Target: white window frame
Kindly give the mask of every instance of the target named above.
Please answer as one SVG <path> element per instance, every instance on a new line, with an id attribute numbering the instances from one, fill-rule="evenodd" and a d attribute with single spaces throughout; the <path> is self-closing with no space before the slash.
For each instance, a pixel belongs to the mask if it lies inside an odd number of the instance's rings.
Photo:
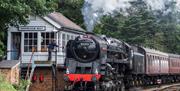
<path id="1" fill-rule="evenodd" d="M 38 51 L 38 32 L 24 32 L 24 39 L 23 39 L 23 42 L 24 44 L 23 44 L 23 48 L 24 50 L 23 51 L 24 53 L 32 52 L 32 51 L 30 51 L 30 47 L 29 46 L 35 46 L 35 44 L 33 43 L 36 40 L 36 50 L 35 51 Z M 29 45 L 29 41 L 30 41 L 29 35 L 30 33 L 35 34 L 36 33 L 37 34 L 37 37 L 36 37 L 37 39 L 35 39 L 33 34 L 33 38 L 31 38 L 32 41 L 32 45 Z M 28 51 L 25 51 L 25 46 L 28 46 Z M 28 40 L 28 44 L 25 44 L 25 40 Z M 26 35 L 26 33 L 28 34 L 28 37 L 26 38 L 25 34 Z M 31 50 L 32 50 L 32 49 Z"/>
<path id="2" fill-rule="evenodd" d="M 50 42 L 52 38 L 53 39 L 56 41 L 56 45 L 58 40 L 57 41 L 58 38 L 56 37 L 58 37 L 56 33 L 56 32 L 42 32 L 40 34 L 40 41 L 41 39 L 40 44 L 40 52 L 48 52 L 48 44 L 50 43 L 47 44 L 46 41 Z M 49 36 L 49 40 L 48 38 L 47 40 L 46 33 L 54 33 L 54 38 L 51 37 L 51 34 L 49 34 L 50 38 Z M 46 50 L 44 51 L 42 51 L 42 47 L 45 46 L 46 46 Z M 45 40 L 45 43 L 46 45 L 42 45 L 41 42 L 42 44 L 42 40 Z M 42 34 L 44 33 L 45 35 L 45 39 L 42 37 Z"/>

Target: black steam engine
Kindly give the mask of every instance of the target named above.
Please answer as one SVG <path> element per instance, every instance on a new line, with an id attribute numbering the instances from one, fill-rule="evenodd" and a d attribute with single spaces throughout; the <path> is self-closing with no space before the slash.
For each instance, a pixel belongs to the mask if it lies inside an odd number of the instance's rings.
<path id="1" fill-rule="evenodd" d="M 86 34 L 78 37 L 74 40 L 70 40 L 67 44 L 67 50 L 65 66 L 66 66 L 66 70 L 65 79 L 68 83 L 68 84 L 65 88 L 69 90 L 75 89 L 86 90 L 92 89 L 89 91 L 95 90 L 99 90 L 101 89 L 111 91 L 112 88 L 119 89 L 124 87 L 123 79 L 125 71 L 130 70 L 131 67 L 132 69 L 132 51 L 130 47 L 127 43 L 121 41 L 113 38 L 108 38 L 105 36 L 99 36 L 92 34 L 88 33 Z"/>
<path id="2" fill-rule="evenodd" d="M 176 82 L 180 82 L 180 55 L 170 54 L 161 52 L 157 50 L 141 47 L 133 47 L 122 41 L 118 40 L 114 38 L 109 38 L 105 36 L 101 36 L 95 35 L 91 33 L 86 34 L 78 37 L 74 40 L 70 40 L 67 44 L 66 56 L 65 65 L 66 71 L 65 69 L 64 79 L 66 82 L 65 90 L 82 91 L 124 91 L 126 87 L 150 85 L 172 83 Z"/>

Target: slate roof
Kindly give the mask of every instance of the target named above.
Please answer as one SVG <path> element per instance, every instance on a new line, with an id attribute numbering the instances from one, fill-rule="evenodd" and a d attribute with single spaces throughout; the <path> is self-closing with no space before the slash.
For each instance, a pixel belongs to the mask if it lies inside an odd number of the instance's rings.
<path id="1" fill-rule="evenodd" d="M 0 68 L 11 68 L 18 64 L 19 62 L 19 60 L 4 60 L 0 62 Z"/>
<path id="2" fill-rule="evenodd" d="M 58 12 L 54 12 L 47 15 L 47 17 L 48 17 L 60 25 L 66 28 L 68 28 L 81 31 L 86 31 L 79 26 L 64 16 L 60 13 Z"/>

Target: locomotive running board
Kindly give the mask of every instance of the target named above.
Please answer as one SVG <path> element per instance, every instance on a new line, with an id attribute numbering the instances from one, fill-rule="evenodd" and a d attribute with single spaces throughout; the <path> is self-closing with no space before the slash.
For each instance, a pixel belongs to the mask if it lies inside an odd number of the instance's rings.
<path id="1" fill-rule="evenodd" d="M 112 63 L 110 62 L 117 63 L 123 63 L 125 64 L 129 63 L 128 59 L 122 59 L 120 60 L 116 59 L 111 59 L 109 58 L 105 61 Z"/>

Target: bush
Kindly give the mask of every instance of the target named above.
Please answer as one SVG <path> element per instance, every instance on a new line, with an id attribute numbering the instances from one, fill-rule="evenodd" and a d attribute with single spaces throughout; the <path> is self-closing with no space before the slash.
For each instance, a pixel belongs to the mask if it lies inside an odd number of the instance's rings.
<path id="1" fill-rule="evenodd" d="M 26 80 L 20 80 L 20 83 L 18 84 L 14 84 L 12 85 L 6 81 L 5 80 L 4 75 L 3 77 L 0 73 L 0 91 L 25 91 L 26 87 L 30 84 L 30 81 Z"/>
<path id="2" fill-rule="evenodd" d="M 30 84 L 30 81 L 26 80 L 21 80 L 19 84 L 15 84 L 13 85 L 16 90 L 19 91 L 25 91 L 26 87 Z"/>
<path id="3" fill-rule="evenodd" d="M 6 79 L 1 75 L 0 76 L 0 91 L 17 91 L 11 84 L 4 80 Z"/>

